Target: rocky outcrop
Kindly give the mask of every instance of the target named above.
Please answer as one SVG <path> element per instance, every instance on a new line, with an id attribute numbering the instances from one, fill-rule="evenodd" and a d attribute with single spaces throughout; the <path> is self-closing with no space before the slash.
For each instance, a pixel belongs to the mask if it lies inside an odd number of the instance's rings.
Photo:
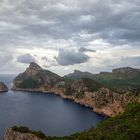
<path id="1" fill-rule="evenodd" d="M 7 86 L 2 82 L 0 82 L 0 92 L 7 92 L 8 90 Z"/>
<path id="2" fill-rule="evenodd" d="M 43 140 L 33 134 L 29 133 L 23 133 L 12 130 L 12 128 L 8 128 L 10 129 L 7 129 L 4 135 L 4 140 Z"/>

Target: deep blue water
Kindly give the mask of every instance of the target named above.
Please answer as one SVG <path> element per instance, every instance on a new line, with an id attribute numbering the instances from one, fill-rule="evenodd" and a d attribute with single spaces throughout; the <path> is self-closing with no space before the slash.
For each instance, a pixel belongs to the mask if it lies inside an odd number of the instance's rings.
<path id="1" fill-rule="evenodd" d="M 69 135 L 73 133 L 82 131 L 93 126 L 96 126 L 96 124 L 104 119 L 104 117 L 97 114 L 91 111 L 90 109 L 74 103 L 71 101 L 65 100 L 58 96 L 53 94 L 32 93 L 20 92 L 14 92 L 10 90 L 8 91 L 10 92 L 0 94 L 0 139 L 2 139 L 2 137 L 6 128 L 16 125 L 19 125 L 26 126 L 34 130 L 39 130 L 43 131 L 46 135 L 56 136 L 60 136 Z M 10 85 L 14 76 L 6 75 L 0 75 L 0 81 L 2 81 L 6 83 L 9 87 L 10 89 Z"/>

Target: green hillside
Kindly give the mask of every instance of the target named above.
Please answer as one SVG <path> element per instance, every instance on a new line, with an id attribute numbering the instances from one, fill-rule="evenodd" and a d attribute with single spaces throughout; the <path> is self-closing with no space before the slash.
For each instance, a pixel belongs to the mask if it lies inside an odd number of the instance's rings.
<path id="1" fill-rule="evenodd" d="M 140 93 L 140 76 L 134 77 L 136 78 L 130 78 L 132 79 L 128 78 L 121 78 L 121 79 L 116 77 L 104 76 L 98 76 L 96 77 L 92 77 L 93 79 L 105 85 L 110 88 L 122 93 L 128 91 L 133 92 L 131 93 L 135 94 L 133 93 L 138 94 Z"/>

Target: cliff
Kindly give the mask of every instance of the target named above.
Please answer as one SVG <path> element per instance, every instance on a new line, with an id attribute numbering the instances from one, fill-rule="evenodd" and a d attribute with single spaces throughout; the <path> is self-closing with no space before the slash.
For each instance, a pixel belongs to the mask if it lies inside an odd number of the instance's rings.
<path id="1" fill-rule="evenodd" d="M 4 135 L 4 140 L 42 140 L 42 139 L 31 133 L 29 133 L 23 132 L 23 133 L 16 131 L 11 128 L 7 129 Z"/>
<path id="2" fill-rule="evenodd" d="M 0 92 L 7 92 L 8 90 L 7 86 L 2 82 L 0 82 Z"/>
<path id="3" fill-rule="evenodd" d="M 13 90 L 29 91 L 34 92 L 53 93 L 59 95 L 63 98 L 72 100 L 77 103 L 91 108 L 94 111 L 98 113 L 113 117 L 114 116 L 115 116 L 121 112 L 123 112 L 124 108 L 130 101 L 134 100 L 135 97 L 129 93 L 121 94 L 118 93 L 108 88 L 104 85 L 92 79 L 86 78 L 79 79 L 70 81 L 63 78 L 54 73 L 51 72 L 47 70 L 42 69 L 41 67 L 34 63 L 31 63 L 29 67 L 26 70 L 26 71 L 16 77 L 13 82 Z"/>

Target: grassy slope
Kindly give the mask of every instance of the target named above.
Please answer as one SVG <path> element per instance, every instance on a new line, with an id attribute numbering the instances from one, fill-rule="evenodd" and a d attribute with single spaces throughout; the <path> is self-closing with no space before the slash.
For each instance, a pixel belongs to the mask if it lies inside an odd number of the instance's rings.
<path id="1" fill-rule="evenodd" d="M 132 103 L 130 103 L 127 107 L 124 113 L 120 115 L 113 118 L 110 118 L 104 121 L 98 125 L 96 129 L 92 128 L 86 131 L 79 133 L 66 137 L 59 137 L 61 138 L 55 137 L 47 137 L 43 134 L 41 132 L 37 132 L 29 130 L 27 131 L 36 135 L 44 140 L 139 140 L 140 136 L 140 103 L 136 102 Z M 22 132 L 23 128 L 21 127 L 13 127 L 14 130 Z M 24 131 L 23 131 L 24 134 L 26 132 Z"/>

